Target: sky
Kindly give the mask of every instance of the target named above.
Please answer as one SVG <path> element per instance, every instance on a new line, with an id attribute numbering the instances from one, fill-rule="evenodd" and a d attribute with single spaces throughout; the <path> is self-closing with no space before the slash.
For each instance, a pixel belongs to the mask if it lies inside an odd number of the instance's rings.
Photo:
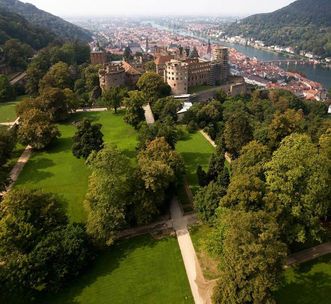
<path id="1" fill-rule="evenodd" d="M 153 16 L 158 15 L 195 15 L 244 16 L 257 13 L 270 12 L 290 4 L 293 0 L 20 0 L 23 2 L 29 2 L 44 10 L 56 15 L 63 16 L 86 16 L 133 15 Z"/>

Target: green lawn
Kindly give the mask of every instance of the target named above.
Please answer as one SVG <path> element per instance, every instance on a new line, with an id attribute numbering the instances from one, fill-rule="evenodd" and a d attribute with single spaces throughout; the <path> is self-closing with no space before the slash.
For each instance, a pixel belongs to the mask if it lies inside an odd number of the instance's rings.
<path id="1" fill-rule="evenodd" d="M 213 86 L 207 85 L 200 85 L 196 86 L 189 88 L 189 92 L 190 94 L 197 93 L 208 90 L 213 88 Z"/>
<path id="2" fill-rule="evenodd" d="M 191 238 L 195 249 L 203 272 L 206 279 L 211 280 L 219 278 L 219 271 L 218 266 L 219 262 L 217 259 L 210 256 L 206 249 L 205 241 L 212 232 L 212 228 L 204 224 L 199 225 L 191 226 L 190 231 Z"/>
<path id="3" fill-rule="evenodd" d="M 71 153 L 72 137 L 76 129 L 70 121 L 69 123 L 58 125 L 62 136 L 46 151 L 38 152 L 34 152 L 31 158 L 24 168 L 16 184 L 18 187 L 22 186 L 41 189 L 47 192 L 52 192 L 61 196 L 65 201 L 68 215 L 72 221 L 79 222 L 84 221 L 85 217 L 84 209 L 82 203 L 86 193 L 88 181 L 89 172 L 83 160 L 75 158 Z M 103 125 L 102 131 L 104 135 L 104 139 L 107 144 L 114 144 L 128 156 L 133 159 L 135 155 L 135 148 L 137 144 L 136 135 L 136 131 L 130 126 L 123 121 L 123 114 L 114 114 L 110 112 L 103 112 L 99 113 L 77 113 L 72 116 L 72 120 L 79 120 L 86 117 Z"/>
<path id="4" fill-rule="evenodd" d="M 198 181 L 196 173 L 197 168 L 200 164 L 204 170 L 208 170 L 209 161 L 212 154 L 215 150 L 211 144 L 206 140 L 200 132 L 198 132 L 191 134 L 186 132 L 185 138 L 179 141 L 176 146 L 176 150 L 183 156 L 185 162 L 186 170 L 186 174 L 188 182 L 191 187 L 193 192 L 197 189 L 198 185 Z"/>
<path id="5" fill-rule="evenodd" d="M 276 294 L 277 303 L 282 304 L 326 304 L 330 303 L 331 287 L 331 254 L 325 256 L 300 265 L 296 267 L 292 267 L 286 270 L 285 274 L 284 285 Z"/>
<path id="6" fill-rule="evenodd" d="M 71 303 L 80 304 L 160 304 L 170 304 L 193 303 L 192 296 L 178 245 L 176 238 L 169 237 L 161 240 L 154 240 L 148 236 L 143 236 L 135 238 L 121 241 L 106 251 L 98 257 L 95 263 L 88 272 L 77 279 L 66 289 L 58 295 L 53 295 L 43 299 L 40 303 L 55 304 L 67 304 Z"/>
<path id="7" fill-rule="evenodd" d="M 15 108 L 18 103 L 22 100 L 28 96 L 24 96 L 26 95 L 18 97 L 15 101 L 10 102 L 0 103 L 0 123 L 5 122 L 12 122 L 16 120 L 16 110 Z"/>

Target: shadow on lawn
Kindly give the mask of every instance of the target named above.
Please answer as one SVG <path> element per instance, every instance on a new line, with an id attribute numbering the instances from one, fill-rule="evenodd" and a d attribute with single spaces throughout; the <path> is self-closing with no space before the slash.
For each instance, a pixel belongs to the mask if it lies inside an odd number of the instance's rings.
<path id="1" fill-rule="evenodd" d="M 314 265 L 324 263 L 326 268 L 330 261 L 331 255 L 327 255 L 316 260 L 302 264 L 294 268 L 294 276 L 284 281 L 283 285 L 276 294 L 277 303 L 286 304 L 311 304 L 316 303 L 321 304 L 325 304 L 329 303 L 329 297 L 331 293 L 331 274 L 319 270 L 315 272 L 313 269 Z"/>
<path id="2" fill-rule="evenodd" d="M 45 158 L 41 158 L 33 159 L 32 157 L 26 165 L 26 167 L 30 168 L 24 172 L 29 172 L 29 176 L 28 176 L 24 178 L 24 177 L 23 173 L 22 176 L 23 178 L 18 179 L 17 185 L 18 184 L 24 185 L 25 181 L 27 181 L 30 183 L 37 183 L 44 179 L 48 178 L 53 176 L 54 174 L 49 172 L 43 171 L 43 170 L 48 168 L 54 165 L 54 162 L 52 160 Z"/>
<path id="3" fill-rule="evenodd" d="M 86 270 L 85 274 L 82 275 L 71 282 L 68 285 L 63 291 L 58 294 L 44 294 L 39 297 L 36 303 L 41 304 L 47 303 L 48 304 L 54 303 L 69 304 L 76 304 L 80 303 L 76 298 L 81 295 L 81 294 L 85 288 L 90 287 L 100 278 L 111 274 L 132 252 L 139 248 L 144 247 L 153 248 L 157 242 L 168 241 L 165 239 L 156 241 L 149 236 L 145 235 L 133 239 L 121 240 L 108 249 L 101 252 L 90 269 Z"/>
<path id="4" fill-rule="evenodd" d="M 69 150 L 71 150 L 73 142 L 71 137 L 61 137 L 57 139 L 48 147 L 47 152 L 48 153 L 50 154 L 62 152 Z"/>

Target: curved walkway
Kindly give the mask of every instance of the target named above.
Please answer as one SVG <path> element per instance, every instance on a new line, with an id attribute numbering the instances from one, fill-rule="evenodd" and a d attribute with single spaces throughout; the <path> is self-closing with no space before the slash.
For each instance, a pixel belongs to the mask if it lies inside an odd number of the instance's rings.
<path id="1" fill-rule="evenodd" d="M 322 244 L 290 255 L 287 259 L 286 265 L 289 266 L 294 264 L 298 264 L 306 262 L 314 259 L 321 256 L 331 253 L 331 242 L 327 242 L 327 243 Z"/>

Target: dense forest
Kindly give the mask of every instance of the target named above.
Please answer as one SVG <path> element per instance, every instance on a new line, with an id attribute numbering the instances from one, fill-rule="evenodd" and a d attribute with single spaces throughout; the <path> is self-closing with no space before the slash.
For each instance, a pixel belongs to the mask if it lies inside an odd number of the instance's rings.
<path id="1" fill-rule="evenodd" d="M 263 41 L 268 45 L 293 46 L 297 52 L 303 50 L 313 52 L 317 55 L 324 57 L 331 56 L 331 0 L 298 0 L 288 6 L 274 12 L 265 14 L 259 14 L 248 17 L 236 23 L 232 24 L 227 28 L 226 33 L 232 36 L 237 35 L 241 35 L 247 38 L 252 38 Z"/>
<path id="2" fill-rule="evenodd" d="M 44 47 L 48 45 L 55 37 L 55 35 L 45 30 L 33 25 L 29 22 L 23 17 L 17 14 L 5 10 L 0 12 L 0 45 L 5 44 L 7 40 L 14 39 L 18 39 L 23 43 L 27 44 L 34 49 L 39 49 Z"/>
<path id="3" fill-rule="evenodd" d="M 44 28 L 52 32 L 58 36 L 66 40 L 78 39 L 87 42 L 91 40 L 91 36 L 90 32 L 77 26 L 70 23 L 58 17 L 46 12 L 41 10 L 34 6 L 34 5 L 15 0 L 0 0 L 0 7 L 1 11 L 6 10 L 21 15 L 34 25 L 39 27 Z"/>

